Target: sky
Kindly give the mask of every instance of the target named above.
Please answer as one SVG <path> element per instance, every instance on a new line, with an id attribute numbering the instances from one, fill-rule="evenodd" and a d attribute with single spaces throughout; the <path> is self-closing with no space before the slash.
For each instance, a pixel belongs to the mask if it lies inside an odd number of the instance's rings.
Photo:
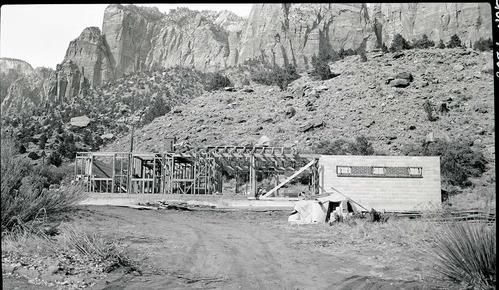
<path id="1" fill-rule="evenodd" d="M 62 62 L 70 42 L 79 36 L 86 27 L 94 26 L 102 29 L 104 11 L 108 4 L 44 4 L 38 5 L 30 4 L 28 5 L 2 5 L 0 9 L 0 57 L 14 58 L 23 60 L 31 64 L 34 68 L 43 66 L 55 69 L 56 65 Z M 179 7 L 187 7 L 192 10 L 212 10 L 216 11 L 229 10 L 240 16 L 245 17 L 249 15 L 252 4 L 223 3 L 219 4 L 146 4 L 141 3 L 136 6 L 157 6 L 160 11 L 167 13 L 172 9 Z"/>

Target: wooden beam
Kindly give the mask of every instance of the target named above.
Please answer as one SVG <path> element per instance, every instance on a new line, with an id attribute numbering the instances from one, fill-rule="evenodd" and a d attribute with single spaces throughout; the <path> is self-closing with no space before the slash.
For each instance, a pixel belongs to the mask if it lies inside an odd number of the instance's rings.
<path id="1" fill-rule="evenodd" d="M 263 198 L 264 198 L 270 195 L 275 192 L 280 188 L 286 184 L 304 171 L 316 163 L 316 160 L 315 159 L 311 161 L 308 164 L 301 168 L 292 175 L 275 187 L 260 197 Z"/>

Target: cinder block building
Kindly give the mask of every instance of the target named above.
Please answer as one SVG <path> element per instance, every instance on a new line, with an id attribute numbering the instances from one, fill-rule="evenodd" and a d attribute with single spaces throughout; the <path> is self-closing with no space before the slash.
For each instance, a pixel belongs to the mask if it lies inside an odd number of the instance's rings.
<path id="1" fill-rule="evenodd" d="M 419 211 L 427 209 L 433 210 L 441 208 L 440 157 L 402 156 L 362 156 L 340 155 L 321 155 L 318 162 L 319 178 L 319 184 L 323 192 L 331 192 L 336 191 L 369 209 L 373 208 L 378 211 L 396 212 L 409 211 Z"/>

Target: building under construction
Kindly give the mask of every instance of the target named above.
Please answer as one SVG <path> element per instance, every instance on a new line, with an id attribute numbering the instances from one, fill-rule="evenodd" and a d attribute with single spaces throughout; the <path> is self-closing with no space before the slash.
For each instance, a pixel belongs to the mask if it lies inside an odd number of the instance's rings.
<path id="1" fill-rule="evenodd" d="M 257 146 L 209 146 L 201 148 L 176 148 L 172 142 L 167 150 L 161 153 L 113 152 L 83 152 L 77 153 L 75 165 L 75 175 L 77 180 L 84 180 L 88 191 L 94 193 L 163 194 L 180 194 L 209 195 L 227 193 L 223 186 L 224 176 L 236 179 L 234 193 L 244 192 L 250 199 L 270 199 L 283 196 L 281 188 L 304 172 L 308 174 L 308 195 L 315 195 L 336 191 L 369 208 L 391 211 L 407 211 L 420 209 L 429 206 L 441 207 L 440 166 L 440 157 L 400 156 L 351 156 L 304 154 L 299 153 L 293 148 Z M 263 186 L 261 180 L 272 180 L 271 186 Z M 246 184 L 246 189 L 238 188 L 238 184 Z"/>
<path id="2" fill-rule="evenodd" d="M 308 170 L 310 174 L 311 186 L 313 193 L 319 193 L 318 182 L 318 161 L 319 155 L 303 154 L 297 154 L 292 148 L 276 147 L 215 146 L 210 146 L 202 148 L 175 150 L 159 153 L 113 152 L 81 152 L 77 153 L 75 165 L 75 175 L 78 180 L 85 180 L 88 192 L 103 193 L 131 193 L 190 194 L 209 194 L 222 193 L 223 175 L 236 177 L 236 185 L 241 177 L 250 187 L 246 192 L 248 196 L 256 197 L 260 195 L 263 197 L 276 196 L 279 188 L 304 171 Z M 274 179 L 275 187 L 263 193 L 258 183 L 263 177 Z M 286 180 L 279 182 L 279 176 L 292 173 Z M 239 191 L 237 185 L 235 191 Z"/>

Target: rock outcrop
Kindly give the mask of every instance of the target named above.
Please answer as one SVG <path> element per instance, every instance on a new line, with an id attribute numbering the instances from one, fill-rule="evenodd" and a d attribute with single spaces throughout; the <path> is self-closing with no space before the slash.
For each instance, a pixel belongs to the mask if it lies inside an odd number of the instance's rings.
<path id="1" fill-rule="evenodd" d="M 56 102 L 69 101 L 73 99 L 79 95 L 85 95 L 87 91 L 90 86 L 86 77 L 85 77 L 77 64 L 70 60 L 65 60 L 62 64 L 57 65 L 56 74 L 57 85 L 56 86 Z"/>
<path id="2" fill-rule="evenodd" d="M 457 34 L 466 46 L 471 47 L 475 41 L 481 38 L 485 39 L 492 38 L 492 25 L 491 8 L 489 3 L 473 3 L 386 3 L 368 4 L 368 11 L 379 42 L 385 43 L 388 47 L 397 33 L 401 34 L 406 40 L 420 39 L 423 34 L 427 34 L 428 38 L 438 44 L 441 38 L 446 44 L 453 34 Z"/>
<path id="3" fill-rule="evenodd" d="M 1 113 L 8 113 L 12 111 L 19 111 L 36 106 L 48 100 L 54 100 L 50 97 L 55 95 L 54 70 L 47 68 L 39 68 L 33 69 L 31 65 L 24 61 L 10 58 L 0 58 L 0 89 Z"/>
<path id="4" fill-rule="evenodd" d="M 114 73 L 114 60 L 104 37 L 101 33 L 100 29 L 96 27 L 89 27 L 84 29 L 80 36 L 74 40 L 70 42 L 69 46 L 66 52 L 64 60 L 71 60 L 76 65 L 77 65 L 80 71 L 87 79 L 90 85 L 99 85 L 115 78 Z"/>
<path id="5" fill-rule="evenodd" d="M 324 51 L 328 53 L 361 49 L 370 51 L 383 45 L 390 46 L 395 34 L 399 33 L 407 40 L 420 39 L 424 33 L 437 44 L 442 39 L 446 44 L 455 33 L 468 48 L 477 40 L 492 38 L 491 6 L 487 3 L 317 3 L 253 4 L 248 20 L 227 11 L 193 11 L 182 7 L 165 14 L 154 8 L 115 4 L 108 5 L 104 13 L 102 32 L 96 27 L 85 28 L 79 37 L 70 43 L 63 62 L 57 66 L 56 73 L 36 86 L 41 93 L 40 99 L 58 102 L 71 99 L 78 95 L 84 95 L 89 86 L 98 86 L 129 73 L 179 66 L 189 67 L 204 71 L 215 71 L 241 64 L 248 60 L 260 60 L 281 66 L 292 64 L 303 70 L 310 69 L 312 56 Z M 4 60 L 0 64 L 3 70 L 0 96 L 2 101 L 6 98 L 10 86 L 21 75 L 32 78 L 38 75 L 29 64 Z M 24 91 L 18 87 L 23 82 L 18 82 L 11 93 Z M 10 95 L 10 104 L 16 103 Z M 14 66 L 20 73 L 13 73 Z M 2 108 L 8 108 L 7 104 L 2 104 Z"/>
<path id="6" fill-rule="evenodd" d="M 301 68 L 310 68 L 311 56 L 318 55 L 320 51 L 338 51 L 358 48 L 362 45 L 366 45 L 370 49 L 374 48 L 375 36 L 371 27 L 366 5 L 361 3 L 351 4 L 308 4 L 254 4 L 244 29 L 241 44 L 240 61 L 251 59 L 261 59 L 280 66 L 292 64 Z"/>
<path id="7" fill-rule="evenodd" d="M 480 38 L 488 38 L 492 36 L 491 9 L 487 3 L 333 3 L 321 3 L 273 4 L 254 4 L 247 20 L 227 11 L 193 11 L 183 7 L 163 14 L 156 8 L 140 7 L 129 5 L 112 4 L 106 8 L 103 21 L 102 35 L 96 27 L 85 29 L 80 37 L 72 42 L 66 54 L 65 60 L 71 60 L 84 70 L 83 74 L 92 86 L 132 72 L 177 66 L 185 66 L 204 71 L 215 71 L 240 64 L 247 60 L 255 59 L 282 66 L 292 64 L 302 69 L 308 69 L 313 55 L 323 51 L 330 52 L 363 49 L 370 51 L 384 44 L 390 46 L 395 34 L 399 33 L 407 40 L 420 39 L 424 33 L 437 44 L 442 39 L 445 43 L 456 33 L 468 47 Z"/>

